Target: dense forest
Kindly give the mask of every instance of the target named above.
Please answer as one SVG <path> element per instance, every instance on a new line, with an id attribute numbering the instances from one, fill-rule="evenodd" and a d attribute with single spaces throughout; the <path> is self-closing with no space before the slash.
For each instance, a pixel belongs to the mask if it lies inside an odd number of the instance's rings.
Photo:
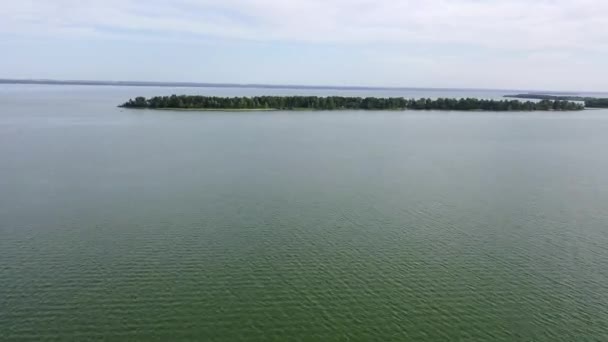
<path id="1" fill-rule="evenodd" d="M 509 98 L 532 99 L 548 100 L 571 101 L 580 101 L 585 103 L 585 107 L 592 108 L 608 108 L 608 98 L 604 98 L 586 97 L 578 96 L 556 95 L 534 94 L 518 94 L 514 95 L 504 95 Z"/>
<path id="2" fill-rule="evenodd" d="M 470 98 L 452 99 L 444 98 L 432 99 L 428 98 L 414 99 L 397 98 L 353 97 L 342 97 L 334 96 L 328 97 L 306 96 L 267 96 L 245 97 L 224 97 L 173 95 L 150 98 L 140 97 L 131 99 L 120 107 L 132 108 L 173 109 L 239 110 L 342 110 L 346 109 L 357 110 L 446 110 L 469 111 L 475 110 L 484 111 L 521 111 L 580 110 L 584 109 L 584 105 L 573 102 L 558 100 L 543 100 L 538 102 L 513 100 L 489 100 Z"/>
<path id="3" fill-rule="evenodd" d="M 509 98 L 530 99 L 551 100 L 574 101 L 584 101 L 591 98 L 573 95 L 558 95 L 536 94 L 530 93 L 528 94 L 524 94 L 506 95 L 503 97 Z"/>
<path id="4" fill-rule="evenodd" d="M 608 108 L 608 98 L 590 98 L 586 100 L 585 101 L 585 106 L 591 108 Z"/>

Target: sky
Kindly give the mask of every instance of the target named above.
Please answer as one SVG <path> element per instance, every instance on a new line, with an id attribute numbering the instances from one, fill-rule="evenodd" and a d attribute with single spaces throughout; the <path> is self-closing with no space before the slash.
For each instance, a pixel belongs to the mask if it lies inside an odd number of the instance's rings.
<path id="1" fill-rule="evenodd" d="M 608 0 L 243 0 L 0 0 L 0 78 L 159 81 L 325 85 L 483 88 L 608 91 Z"/>

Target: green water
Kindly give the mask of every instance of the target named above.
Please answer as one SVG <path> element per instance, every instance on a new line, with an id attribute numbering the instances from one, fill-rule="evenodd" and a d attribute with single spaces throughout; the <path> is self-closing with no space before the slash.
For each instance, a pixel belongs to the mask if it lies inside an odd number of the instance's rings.
<path id="1" fill-rule="evenodd" d="M 0 90 L 0 341 L 44 340 L 359 341 L 608 341 L 608 110 L 571 113 L 320 112 L 204 113 L 123 110 L 113 106 L 135 95 L 160 95 L 187 90 L 95 87 L 4 86 Z M 247 95 L 231 89 L 208 90 L 222 96 Z"/>

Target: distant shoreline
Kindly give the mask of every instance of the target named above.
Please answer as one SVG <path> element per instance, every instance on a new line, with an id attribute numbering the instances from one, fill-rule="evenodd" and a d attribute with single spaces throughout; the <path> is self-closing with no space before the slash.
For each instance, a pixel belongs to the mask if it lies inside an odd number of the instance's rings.
<path id="1" fill-rule="evenodd" d="M 552 95 L 548 94 L 536 94 L 530 93 L 528 94 L 523 94 L 505 95 L 504 98 L 530 99 L 544 100 L 555 101 L 568 101 L 583 102 L 586 108 L 608 108 L 608 98 L 585 97 L 577 96 Z"/>
<path id="2" fill-rule="evenodd" d="M 43 85 L 71 85 L 94 86 L 123 86 L 146 87 L 166 87 L 221 88 L 247 88 L 270 89 L 288 89 L 317 90 L 374 91 L 482 91 L 511 92 L 533 92 L 537 93 L 541 92 L 540 90 L 518 89 L 474 88 L 427 87 L 383 86 L 351 86 L 329 85 L 266 84 L 226 83 L 188 82 L 168 82 L 146 81 L 109 81 L 87 80 L 65 80 L 43 79 L 18 79 L 0 78 L 0 84 L 20 84 Z M 576 95 L 580 93 L 576 91 L 542 91 L 542 93 L 549 94 L 559 94 Z M 585 91 L 584 93 L 595 94 L 593 93 L 602 94 L 602 92 L 589 92 Z"/>
<path id="3" fill-rule="evenodd" d="M 29 84 L 52 85 L 78 85 L 101 86 L 127 86 L 150 87 L 181 87 L 236 88 L 286 89 L 330 90 L 393 90 L 416 91 L 453 91 L 457 90 L 470 91 L 519 91 L 517 90 L 512 90 L 472 88 L 444 88 L 414 87 L 385 87 L 363 86 L 344 86 L 330 85 L 326 86 L 318 85 L 299 85 L 287 84 L 283 85 L 263 84 L 218 83 L 192 82 L 165 82 L 143 81 L 106 81 L 84 80 L 62 80 L 40 79 L 0 79 L 0 84 Z"/>
<path id="4" fill-rule="evenodd" d="M 510 91 L 508 90 L 473 88 L 438 88 L 416 87 L 397 87 L 353 86 L 322 85 L 266 84 L 217 83 L 193 82 L 166 82 L 144 81 L 106 81 L 84 80 L 58 80 L 42 79 L 38 80 L 14 79 L 0 79 L 0 84 L 28 84 L 51 85 L 73 85 L 96 86 L 126 86 L 149 87 L 190 87 L 213 88 L 249 88 L 272 89 L 293 89 L 316 90 L 382 90 L 425 91 L 454 91 L 458 90 L 467 91 Z"/>

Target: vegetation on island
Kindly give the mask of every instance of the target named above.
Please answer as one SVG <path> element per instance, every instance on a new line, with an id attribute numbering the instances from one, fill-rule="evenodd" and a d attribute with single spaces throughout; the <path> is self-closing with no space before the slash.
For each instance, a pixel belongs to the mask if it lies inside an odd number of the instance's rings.
<path id="1" fill-rule="evenodd" d="M 590 98 L 585 100 L 585 106 L 589 108 L 608 108 L 608 98 Z"/>
<path id="2" fill-rule="evenodd" d="M 527 99 L 531 99 L 559 101 L 577 101 L 584 102 L 585 107 L 590 108 L 608 108 L 608 98 L 603 98 L 587 97 L 579 96 L 557 95 L 535 94 L 518 94 L 514 95 L 505 95 L 505 97 L 510 98 Z"/>
<path id="3" fill-rule="evenodd" d="M 491 100 L 471 98 L 451 99 L 447 98 L 429 99 L 431 98 L 407 99 L 400 97 L 387 98 L 365 97 L 348 97 L 332 96 L 328 97 L 306 96 L 266 96 L 244 97 L 229 97 L 172 95 L 170 96 L 159 96 L 150 98 L 140 97 L 128 101 L 120 106 L 127 108 L 172 109 L 225 110 L 367 110 L 438 110 L 479 111 L 568 111 L 585 109 L 582 104 L 568 101 L 556 100 L 543 100 L 538 102 L 513 100 Z"/>
<path id="4" fill-rule="evenodd" d="M 541 94 L 527 93 L 529 94 L 524 94 L 506 95 L 503 97 L 508 98 L 529 99 L 550 100 L 573 101 L 584 101 L 590 97 L 585 97 L 573 95 L 555 95 Z"/>

